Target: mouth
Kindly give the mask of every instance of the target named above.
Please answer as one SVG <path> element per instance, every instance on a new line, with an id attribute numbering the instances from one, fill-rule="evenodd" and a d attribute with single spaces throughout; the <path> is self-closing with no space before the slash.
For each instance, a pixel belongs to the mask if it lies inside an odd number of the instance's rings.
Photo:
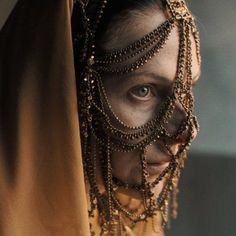
<path id="1" fill-rule="evenodd" d="M 160 152 L 157 154 L 159 155 L 154 158 L 153 156 L 149 158 L 147 158 L 147 171 L 150 177 L 153 176 L 157 176 L 161 174 L 169 165 L 171 161 L 171 156 L 176 154 L 177 153 L 179 148 L 178 145 L 172 145 L 170 149 L 171 149 L 172 155 L 167 150 L 167 149 L 162 146 L 159 146 L 159 148 Z"/>
<path id="2" fill-rule="evenodd" d="M 160 175 L 168 166 L 170 162 L 171 161 L 161 161 L 163 162 L 153 163 L 147 163 L 147 170 L 150 176 L 156 175 Z"/>

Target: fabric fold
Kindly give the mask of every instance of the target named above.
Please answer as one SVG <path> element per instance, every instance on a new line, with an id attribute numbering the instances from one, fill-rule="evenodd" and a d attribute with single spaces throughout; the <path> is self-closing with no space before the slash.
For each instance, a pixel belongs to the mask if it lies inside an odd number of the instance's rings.
<path id="1" fill-rule="evenodd" d="M 20 0 L 13 11 L 0 33 L 0 171 L 0 235 L 5 236 L 55 236 L 89 236 L 89 227 L 84 176 L 82 162 L 77 106 L 76 83 L 74 68 L 73 51 L 71 33 L 71 19 L 73 0 L 36 1 Z"/>

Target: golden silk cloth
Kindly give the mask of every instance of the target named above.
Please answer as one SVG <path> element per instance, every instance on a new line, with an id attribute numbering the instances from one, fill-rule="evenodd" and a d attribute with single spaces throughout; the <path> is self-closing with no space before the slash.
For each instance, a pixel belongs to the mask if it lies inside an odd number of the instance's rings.
<path id="1" fill-rule="evenodd" d="M 71 32 L 71 17 L 73 4 L 73 0 L 20 0 L 17 4 L 0 33 L 0 236 L 90 236 L 89 227 L 88 210 L 81 152 L 77 103 L 76 85 Z M 152 222 L 152 218 L 145 224 L 140 223 L 134 232 L 127 227 L 125 236 L 164 235 L 159 225 L 161 221 L 159 213 Z M 99 234 L 100 230 L 97 216 L 92 221 L 94 231 Z M 120 195 L 120 200 L 125 203 L 129 197 Z M 134 200 L 134 205 L 140 202 Z"/>
<path id="2" fill-rule="evenodd" d="M 81 154 L 76 89 L 71 33 L 71 19 L 73 0 L 20 0 L 17 4 L 0 33 L 0 236 L 85 236 L 90 235 L 87 211 L 87 205 Z"/>

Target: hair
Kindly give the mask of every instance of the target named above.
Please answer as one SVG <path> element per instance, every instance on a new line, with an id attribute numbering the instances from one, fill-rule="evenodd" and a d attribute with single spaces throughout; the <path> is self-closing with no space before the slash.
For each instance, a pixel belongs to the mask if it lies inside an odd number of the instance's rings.
<path id="1" fill-rule="evenodd" d="M 95 38 L 96 52 L 97 54 L 103 53 L 103 49 L 100 45 L 105 45 L 115 37 L 121 33 L 125 32 L 132 22 L 133 17 L 138 17 L 149 16 L 151 10 L 157 10 L 163 9 L 163 5 L 165 4 L 163 0 L 107 0 L 106 6 L 96 32 Z M 75 63 L 79 68 L 83 67 L 83 63 L 79 60 L 84 53 L 83 47 L 85 38 L 84 37 L 85 28 L 83 16 L 83 13 L 79 4 L 75 4 L 72 17 L 72 32 L 74 40 L 77 40 L 74 45 Z M 86 9 L 86 13 L 91 23 L 95 23 L 95 18 L 97 14 L 99 2 L 98 0 L 90 0 Z"/>
<path id="2" fill-rule="evenodd" d="M 148 12 L 150 12 L 150 9 L 154 10 L 162 8 L 161 0 L 118 0 L 120 1 L 114 0 L 110 0 L 107 4 L 100 23 L 97 32 L 96 37 L 96 41 L 98 45 L 103 44 L 110 40 L 112 36 L 113 37 L 124 31 L 129 27 L 132 22 L 132 16 L 137 17 L 148 16 Z"/>

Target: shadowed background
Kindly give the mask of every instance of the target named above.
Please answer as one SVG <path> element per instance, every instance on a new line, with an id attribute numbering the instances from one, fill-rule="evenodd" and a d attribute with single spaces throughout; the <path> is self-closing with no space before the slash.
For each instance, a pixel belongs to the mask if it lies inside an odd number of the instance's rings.
<path id="1" fill-rule="evenodd" d="M 197 139 L 192 146 L 191 152 L 181 179 L 181 184 L 179 197 L 180 199 L 179 216 L 177 220 L 172 222 L 172 228 L 167 232 L 167 236 L 236 236 L 236 124 L 236 80 L 235 76 L 236 68 L 236 28 L 233 23 L 236 22 L 236 0 L 230 0 L 225 1 L 219 0 L 209 0 L 193 1 L 188 0 L 189 4 L 197 19 L 201 35 L 202 54 L 203 58 L 202 73 L 201 79 L 195 89 L 196 107 L 196 113 L 198 114 L 201 127 L 201 130 Z"/>
<path id="2" fill-rule="evenodd" d="M 230 0 L 225 1 L 219 0 L 211 0 L 189 1 L 190 6 L 197 18 L 201 34 L 202 50 L 203 62 L 201 79 L 195 89 L 196 99 L 196 113 L 198 114 L 201 127 L 201 131 L 197 139 L 194 143 L 181 179 L 181 184 L 179 198 L 180 207 L 178 220 L 172 222 L 171 229 L 167 231 L 167 236 L 236 236 L 236 127 L 235 123 L 236 119 L 236 79 L 234 75 L 236 67 L 236 28 L 234 24 L 236 21 L 236 0 Z M 6 19 L 9 13 L 17 0 L 0 0 L 0 29 Z"/>

